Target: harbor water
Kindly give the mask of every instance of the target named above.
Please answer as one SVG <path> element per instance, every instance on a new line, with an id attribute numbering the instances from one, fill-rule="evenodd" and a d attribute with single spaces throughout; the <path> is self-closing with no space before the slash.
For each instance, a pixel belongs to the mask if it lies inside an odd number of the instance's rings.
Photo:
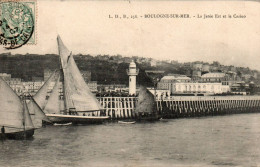
<path id="1" fill-rule="evenodd" d="M 172 119 L 150 123 L 123 124 L 113 123 L 105 123 L 101 125 L 75 126 L 48 126 L 44 128 L 36 130 L 33 140 L 24 140 L 20 141 L 14 140 L 10 140 L 0 141 L 0 167 L 31 166 L 39 167 L 62 166 L 155 166 L 260 166 L 260 114 L 240 114 L 235 115 L 181 119 Z"/>

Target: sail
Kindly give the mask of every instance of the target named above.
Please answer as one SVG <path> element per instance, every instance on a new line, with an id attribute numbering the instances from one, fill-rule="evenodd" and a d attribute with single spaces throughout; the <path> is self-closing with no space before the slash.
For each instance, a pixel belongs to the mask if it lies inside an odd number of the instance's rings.
<path id="1" fill-rule="evenodd" d="M 26 101 L 23 101 L 24 113 L 23 111 L 24 123 L 24 130 L 27 130 L 34 129 L 34 124 L 33 126 L 32 120 L 30 116 L 30 115 L 27 105 Z"/>
<path id="2" fill-rule="evenodd" d="M 58 44 L 59 52 L 61 59 L 62 68 L 64 77 L 64 91 L 65 105 L 67 110 L 74 108 L 77 111 L 95 111 L 104 109 L 100 106 L 100 105 L 96 98 L 92 93 L 86 84 L 75 62 L 73 57 L 61 40 L 59 36 L 58 35 L 57 41 L 58 39 Z"/>
<path id="3" fill-rule="evenodd" d="M 70 52 L 63 43 L 59 35 L 58 34 L 57 40 L 58 44 L 58 48 L 61 61 L 62 68 L 63 68 L 67 65 L 67 61 L 70 54 Z"/>
<path id="4" fill-rule="evenodd" d="M 34 127 L 37 128 L 41 128 L 42 126 L 42 122 L 43 120 L 47 122 L 51 122 L 46 116 L 45 114 L 35 101 L 34 98 L 32 98 L 30 103 L 28 104 L 30 104 L 30 108 L 33 109 L 34 113 L 32 116 L 31 114 L 31 116 L 33 123 Z"/>
<path id="5" fill-rule="evenodd" d="M 153 95 L 150 91 L 145 88 L 146 87 L 141 86 L 140 89 L 140 91 L 138 97 L 138 101 L 137 103 L 135 112 L 138 113 L 150 113 L 155 112 L 155 100 Z"/>
<path id="6" fill-rule="evenodd" d="M 101 110 L 103 109 L 100 105 L 96 98 L 92 93 L 86 84 L 76 64 L 72 55 L 69 58 L 66 70 L 66 73 L 64 73 L 65 85 L 65 90 L 66 90 L 70 91 L 65 95 L 68 95 L 64 98 L 69 98 L 70 100 L 70 106 L 74 107 L 77 111 L 90 111 Z"/>
<path id="7" fill-rule="evenodd" d="M 60 104 L 59 106 L 60 102 L 59 94 L 60 82 L 60 77 L 58 77 L 58 78 L 53 89 L 51 94 L 44 109 L 45 114 L 46 113 L 53 114 L 59 114 L 61 109 L 60 108 Z"/>
<path id="8" fill-rule="evenodd" d="M 0 78 L 0 127 L 5 126 L 5 132 L 7 133 L 23 131 L 23 104 L 22 104 L 20 99 L 17 95 L 1 77 Z"/>
<path id="9" fill-rule="evenodd" d="M 43 85 L 39 90 L 33 97 L 34 99 L 41 109 L 43 109 L 46 103 L 47 102 L 46 97 L 48 93 L 48 89 L 55 75 L 55 72 L 53 72 L 53 73 Z M 31 102 L 30 100 L 29 105 L 28 103 L 30 113 L 32 113 L 30 112 L 34 110 L 31 110 Z"/>

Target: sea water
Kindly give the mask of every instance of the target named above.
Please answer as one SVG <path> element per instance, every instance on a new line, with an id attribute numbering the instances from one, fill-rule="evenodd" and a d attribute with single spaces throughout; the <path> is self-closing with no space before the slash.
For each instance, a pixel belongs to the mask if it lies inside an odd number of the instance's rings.
<path id="1" fill-rule="evenodd" d="M 260 166 L 260 114 L 241 114 L 234 115 L 181 119 L 174 119 L 149 123 L 124 124 L 112 123 L 105 123 L 101 125 L 73 126 L 48 126 L 44 128 L 36 130 L 33 139 L 20 141 L 14 140 L 10 140 L 0 141 L 0 167 L 11 166 L 22 166 L 26 167 L 31 166 L 39 167 L 62 166 L 124 166 Z"/>

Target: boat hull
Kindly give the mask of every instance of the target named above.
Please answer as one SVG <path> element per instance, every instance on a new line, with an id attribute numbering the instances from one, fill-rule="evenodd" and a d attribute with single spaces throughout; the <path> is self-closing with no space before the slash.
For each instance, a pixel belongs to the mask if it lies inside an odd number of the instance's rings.
<path id="1" fill-rule="evenodd" d="M 107 116 L 83 116 L 71 115 L 53 114 L 45 114 L 52 123 L 65 124 L 69 123 L 76 124 L 100 124 L 104 122 L 104 121 L 109 119 L 109 117 Z"/>
<path id="2" fill-rule="evenodd" d="M 32 138 L 32 137 L 34 134 L 34 129 L 29 129 L 31 130 L 28 130 L 17 132 L 10 133 L 0 134 L 0 139 L 12 139 L 19 140 L 28 139 Z"/>
<path id="3" fill-rule="evenodd" d="M 118 123 L 123 124 L 135 124 L 137 122 L 135 121 L 118 121 Z"/>

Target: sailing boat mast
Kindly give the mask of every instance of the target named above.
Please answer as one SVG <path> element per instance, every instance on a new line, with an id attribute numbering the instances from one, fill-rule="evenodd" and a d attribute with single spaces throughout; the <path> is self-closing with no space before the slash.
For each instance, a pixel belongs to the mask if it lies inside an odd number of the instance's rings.
<path id="1" fill-rule="evenodd" d="M 22 112 L 23 118 L 23 123 L 22 121 L 23 126 L 23 130 L 25 133 L 25 106 L 24 95 L 22 95 L 21 100 L 22 100 L 23 108 L 23 114 Z"/>

